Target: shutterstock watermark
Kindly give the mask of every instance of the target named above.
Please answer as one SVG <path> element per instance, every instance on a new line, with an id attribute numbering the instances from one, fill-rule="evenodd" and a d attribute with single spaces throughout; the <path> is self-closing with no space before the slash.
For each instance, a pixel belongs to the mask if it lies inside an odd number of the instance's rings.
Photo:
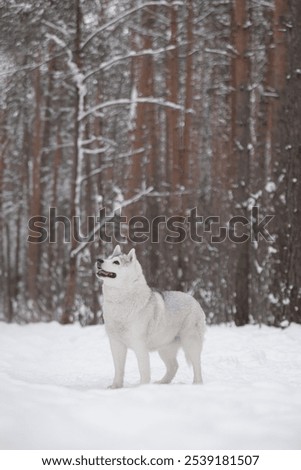
<path id="1" fill-rule="evenodd" d="M 273 219 L 275 215 L 268 215 L 260 217 L 258 206 L 253 206 L 249 213 L 249 217 L 238 215 L 231 217 L 227 223 L 222 224 L 219 216 L 210 215 L 206 217 L 199 215 L 196 207 L 191 209 L 186 217 L 177 215 L 172 216 L 158 215 L 152 219 L 139 215 L 128 218 L 122 215 L 120 211 L 108 215 L 105 208 L 101 208 L 98 216 L 88 216 L 84 222 L 78 217 L 73 217 L 71 221 L 67 216 L 58 215 L 55 207 L 49 208 L 49 217 L 41 216 L 33 216 L 28 223 L 30 233 L 27 239 L 28 243 L 57 243 L 59 239 L 65 243 L 70 243 L 73 237 L 78 243 L 88 243 L 98 240 L 108 243 L 116 242 L 121 243 L 128 241 L 135 243 L 143 243 L 149 241 L 153 243 L 158 243 L 162 240 L 169 243 L 181 243 L 188 239 L 198 243 L 204 242 L 204 238 L 209 238 L 209 243 L 218 244 L 229 240 L 234 243 L 240 244 L 248 241 L 257 242 L 262 239 L 268 242 L 275 241 L 266 228 Z M 59 230 L 63 230 L 62 237 L 58 237 Z M 85 233 L 82 232 L 84 224 L 86 226 Z"/>

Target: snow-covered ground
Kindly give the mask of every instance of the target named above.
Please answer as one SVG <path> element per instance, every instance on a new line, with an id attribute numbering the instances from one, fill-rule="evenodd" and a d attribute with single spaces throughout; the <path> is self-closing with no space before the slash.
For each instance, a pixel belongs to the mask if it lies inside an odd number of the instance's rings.
<path id="1" fill-rule="evenodd" d="M 186 364 L 184 357 L 180 355 L 180 368 L 173 384 L 136 387 L 138 374 L 135 357 L 129 353 L 126 371 L 126 387 L 121 390 L 107 390 L 113 375 L 113 367 L 108 343 L 103 326 L 81 328 L 77 325 L 61 326 L 55 323 L 22 326 L 0 323 L 0 448 L 5 449 L 268 449 L 301 449 L 301 326 L 292 325 L 287 330 L 250 326 L 240 328 L 221 326 L 208 328 L 203 356 L 204 386 L 191 386 L 192 372 Z M 151 357 L 153 381 L 159 379 L 164 370 L 159 357 L 154 352 Z"/>

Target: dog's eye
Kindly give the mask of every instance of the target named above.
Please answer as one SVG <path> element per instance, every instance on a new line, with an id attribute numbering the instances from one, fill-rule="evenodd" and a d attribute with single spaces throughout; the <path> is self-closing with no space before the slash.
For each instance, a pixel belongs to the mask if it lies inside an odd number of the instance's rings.
<path id="1" fill-rule="evenodd" d="M 116 260 L 116 261 L 113 262 L 113 264 L 120 265 L 120 262 Z"/>

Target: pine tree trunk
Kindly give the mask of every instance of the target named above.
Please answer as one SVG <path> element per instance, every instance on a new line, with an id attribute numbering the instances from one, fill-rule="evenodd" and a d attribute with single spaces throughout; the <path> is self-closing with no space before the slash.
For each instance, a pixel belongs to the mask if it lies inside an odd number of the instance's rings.
<path id="1" fill-rule="evenodd" d="M 29 217 L 35 217 L 41 215 L 41 162 L 42 140 L 42 120 L 41 111 L 42 107 L 41 84 L 40 70 L 38 67 L 35 71 L 35 81 L 34 85 L 35 91 L 35 110 L 34 131 L 32 141 L 32 158 L 31 187 L 29 213 Z M 35 311 L 38 295 L 38 280 L 39 260 L 41 248 L 40 243 L 28 243 L 27 263 L 28 261 L 27 275 L 28 297 L 33 309 Z"/>
<path id="2" fill-rule="evenodd" d="M 77 77 L 73 77 L 76 83 L 75 87 L 74 110 L 74 124 L 73 147 L 74 149 L 71 176 L 71 191 L 70 198 L 71 204 L 70 208 L 71 230 L 71 245 L 69 261 L 69 266 L 67 278 L 64 309 L 61 319 L 61 324 L 67 324 L 73 321 L 74 310 L 75 306 L 76 285 L 77 277 L 77 257 L 72 255 L 73 250 L 76 248 L 78 243 L 75 236 L 76 230 L 75 216 L 79 216 L 80 203 L 78 182 L 80 158 L 79 151 L 80 151 L 79 146 L 80 126 L 83 125 L 79 122 L 80 108 L 80 91 L 77 80 Z M 75 40 L 74 45 L 73 60 L 77 68 L 78 73 L 81 69 L 81 55 L 80 51 L 81 41 L 81 11 L 80 0 L 76 0 L 75 8 L 76 20 L 75 18 L 76 25 Z"/>
<path id="3" fill-rule="evenodd" d="M 273 135 L 274 139 L 274 154 L 276 158 L 274 165 L 275 179 L 277 186 L 275 197 L 275 212 L 278 220 L 276 238 L 277 253 L 275 254 L 276 262 L 273 274 L 273 291 L 278 299 L 278 303 L 271 306 L 275 318 L 274 322 L 276 326 L 282 325 L 283 320 L 301 323 L 301 245 L 300 241 L 301 227 L 300 209 L 301 205 L 301 150 L 300 139 L 301 117 L 301 73 L 300 69 L 301 59 L 300 40 L 301 4 L 297 0 L 293 0 L 288 4 L 283 0 L 277 0 L 275 12 L 276 46 L 279 52 L 275 66 L 275 81 L 282 106 L 277 103 L 275 107 L 275 119 L 277 126 Z M 283 204 L 283 195 L 286 200 Z"/>
<path id="4" fill-rule="evenodd" d="M 231 183 L 231 189 L 234 196 L 235 205 L 232 209 L 232 215 L 241 215 L 247 217 L 246 202 L 248 196 L 249 174 L 249 150 L 248 145 L 250 141 L 249 127 L 250 109 L 250 60 L 248 56 L 249 41 L 248 12 L 248 0 L 233 0 L 232 9 L 232 45 L 235 51 L 235 55 L 232 60 L 232 82 L 231 111 L 230 164 L 228 167 L 228 178 Z M 249 243 L 245 242 L 235 247 L 236 258 L 235 277 L 235 304 L 236 308 L 235 319 L 235 323 L 239 326 L 248 323 L 249 319 Z M 238 208 L 239 214 L 235 214 L 237 206 Z"/>

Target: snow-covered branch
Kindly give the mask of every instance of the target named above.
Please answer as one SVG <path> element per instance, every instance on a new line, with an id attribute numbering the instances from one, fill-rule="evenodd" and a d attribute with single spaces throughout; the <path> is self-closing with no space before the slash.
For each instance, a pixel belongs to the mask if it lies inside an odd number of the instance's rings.
<path id="1" fill-rule="evenodd" d="M 83 43 L 81 49 L 83 50 L 92 39 L 99 34 L 114 25 L 125 20 L 129 16 L 135 13 L 144 8 L 155 6 L 164 6 L 170 8 L 176 5 L 179 6 L 183 5 L 182 1 L 167 2 L 165 1 L 151 1 L 142 4 L 134 8 L 128 10 L 124 12 L 120 15 L 115 17 L 115 18 L 103 25 L 91 34 Z"/>
<path id="2" fill-rule="evenodd" d="M 150 187 L 144 190 L 143 190 L 131 198 L 124 201 L 118 205 L 115 210 L 113 210 L 111 214 L 107 217 L 99 222 L 89 234 L 88 237 L 88 241 L 83 242 L 78 245 L 71 253 L 71 258 L 78 256 L 88 245 L 93 239 L 97 232 L 103 227 L 105 223 L 113 220 L 116 214 L 116 212 L 130 205 L 139 200 L 144 196 L 148 195 L 152 190 L 153 192 L 153 187 Z"/>
<path id="3" fill-rule="evenodd" d="M 105 169 L 110 168 L 114 165 L 114 162 L 116 160 L 132 157 L 135 155 L 141 154 L 144 152 L 144 148 L 140 148 L 135 151 L 124 153 L 114 157 L 114 161 L 113 160 L 107 159 L 110 163 L 105 164 L 100 168 L 98 168 L 92 171 L 87 175 L 83 176 L 80 181 L 81 183 L 88 179 L 97 175 L 103 172 Z"/>
<path id="4" fill-rule="evenodd" d="M 107 152 L 107 151 L 109 148 L 109 146 L 106 146 L 106 147 L 91 149 L 89 149 L 83 148 L 83 153 L 93 155 L 95 155 Z"/>
<path id="5" fill-rule="evenodd" d="M 65 36 L 69 36 L 67 35 L 71 32 L 49 21 L 43 20 L 42 23 L 54 30 L 58 31 Z"/>
<path id="6" fill-rule="evenodd" d="M 138 98 L 134 102 L 130 99 L 119 99 L 115 100 L 107 101 L 96 106 L 88 110 L 79 116 L 79 120 L 83 120 L 88 116 L 94 113 L 100 109 L 102 109 L 113 106 L 127 105 L 128 107 L 134 103 L 145 103 L 153 104 L 174 109 L 176 110 L 180 110 L 184 111 L 184 107 L 173 102 L 167 101 L 163 99 L 159 98 L 147 97 L 142 97 Z"/>
<path id="7" fill-rule="evenodd" d="M 215 54 L 226 56 L 229 56 L 229 52 L 227 51 L 216 49 L 205 48 L 205 52 Z"/>
<path id="8" fill-rule="evenodd" d="M 113 164 L 111 163 L 104 165 L 100 168 L 98 168 L 92 171 L 88 174 L 82 177 L 81 176 L 80 182 L 81 184 L 88 179 L 97 175 L 101 173 L 106 169 L 112 167 Z"/>
<path id="9" fill-rule="evenodd" d="M 106 70 L 107 69 L 119 62 L 131 58 L 139 57 L 144 56 L 155 55 L 170 51 L 174 49 L 178 46 L 171 45 L 164 48 L 154 49 L 145 49 L 138 52 L 131 51 L 126 55 L 119 55 L 106 62 L 105 61 L 102 65 L 91 71 L 86 74 L 84 79 L 86 80 L 94 74 L 100 71 Z"/>
<path id="10" fill-rule="evenodd" d="M 47 33 L 46 36 L 49 40 L 52 40 L 59 46 L 63 49 L 66 49 L 68 47 L 65 41 L 61 39 L 56 35 L 55 34 Z M 69 54 L 71 54 L 70 48 L 69 50 Z"/>
<path id="11" fill-rule="evenodd" d="M 5 77 L 12 76 L 18 73 L 25 72 L 32 72 L 37 69 L 44 66 L 45 65 L 55 59 L 62 57 L 62 56 L 67 52 L 63 51 L 56 54 L 46 57 L 46 59 L 37 63 L 34 63 L 20 67 L 18 67 L 10 68 L 0 73 L 0 78 Z"/>

